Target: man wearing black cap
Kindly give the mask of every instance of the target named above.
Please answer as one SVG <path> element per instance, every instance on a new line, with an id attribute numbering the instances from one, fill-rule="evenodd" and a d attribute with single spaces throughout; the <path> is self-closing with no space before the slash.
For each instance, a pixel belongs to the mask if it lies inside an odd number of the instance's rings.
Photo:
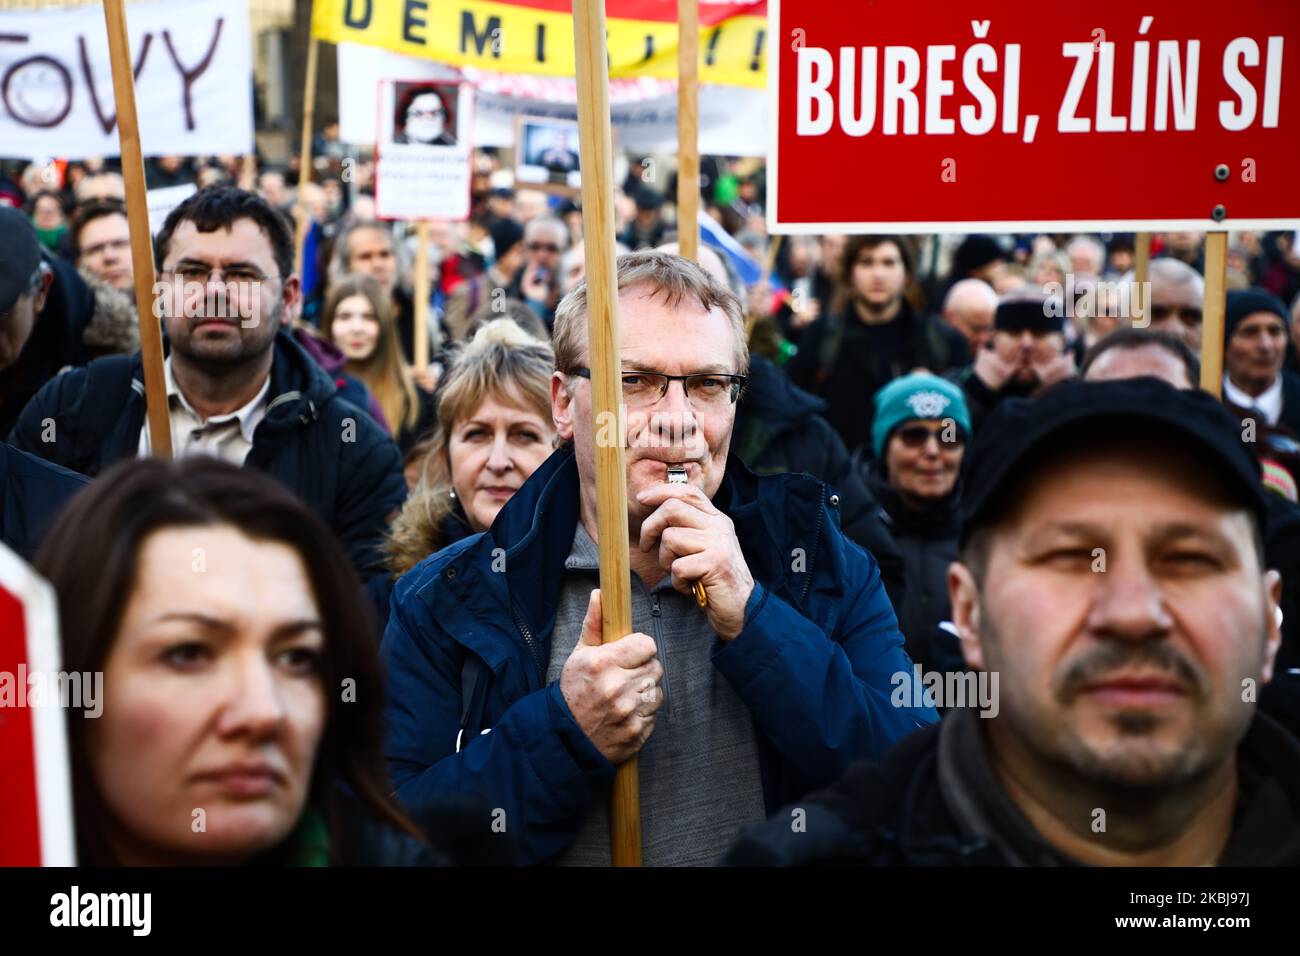
<path id="1" fill-rule="evenodd" d="M 1284 367 L 1288 336 L 1286 308 L 1280 299 L 1263 288 L 1228 291 L 1226 298 L 1223 398 L 1238 407 L 1257 412 L 1272 426 L 1283 424 L 1300 437 L 1300 376 Z"/>
<path id="2" fill-rule="evenodd" d="M 20 210 L 0 205 L 0 437 L 7 435 L 27 401 L 64 367 L 86 364 L 94 356 L 82 338 L 93 318 L 95 306 L 93 295 L 72 266 L 42 250 L 32 223 Z"/>
<path id="3" fill-rule="evenodd" d="M 54 277 L 52 269 L 42 261 L 33 227 L 21 213 L 0 205 L 0 412 L 5 410 L 5 391 L 21 380 L 15 363 L 24 355 L 47 299 Z M 0 442 L 0 542 L 30 561 L 45 531 L 62 505 L 88 481 L 80 475 Z M 13 409 L 14 418 L 21 407 Z"/>
<path id="4" fill-rule="evenodd" d="M 740 842 L 729 858 L 736 863 L 791 864 L 832 861 L 887 865 L 1294 865 L 1300 862 L 1300 745 L 1255 708 L 1260 688 L 1271 679 L 1279 637 L 1279 575 L 1264 566 L 1260 531 L 1265 508 L 1257 472 L 1230 416 L 1208 395 L 1147 379 L 1065 383 L 1038 399 L 1002 402 L 973 448 L 959 560 L 948 573 L 954 621 L 969 666 L 1000 677 L 997 714 L 957 708 L 939 726 L 913 733 L 878 765 L 858 764 L 834 787 L 802 802 L 804 831 L 795 833 L 781 812 Z"/>
<path id="5" fill-rule="evenodd" d="M 957 380 L 963 387 L 975 430 L 979 430 L 984 419 L 1003 398 L 1028 395 L 1073 376 L 1076 371 L 1072 354 L 1066 350 L 1064 307 L 1060 299 L 1051 299 L 1036 291 L 1012 293 L 998 303 L 994 317 L 994 329 L 991 343 L 977 354 L 972 365 L 958 374 Z"/>

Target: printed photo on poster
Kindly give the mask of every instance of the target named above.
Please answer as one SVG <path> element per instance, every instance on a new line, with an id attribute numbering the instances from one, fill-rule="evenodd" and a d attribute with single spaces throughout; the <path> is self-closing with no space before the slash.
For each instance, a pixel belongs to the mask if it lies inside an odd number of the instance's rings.
<path id="1" fill-rule="evenodd" d="M 468 218 L 470 205 L 473 105 L 473 90 L 468 84 L 446 81 L 392 79 L 380 81 L 378 88 L 376 151 L 376 213 L 382 219 L 461 221 Z"/>
<path id="2" fill-rule="evenodd" d="M 456 84 L 420 82 L 396 83 L 395 105 L 392 142 L 442 146 L 457 146 L 456 129 Z"/>
<path id="3" fill-rule="evenodd" d="M 575 193 L 581 189 L 579 132 L 576 121 L 546 117 L 523 115 L 516 119 L 516 181 L 560 193 Z"/>

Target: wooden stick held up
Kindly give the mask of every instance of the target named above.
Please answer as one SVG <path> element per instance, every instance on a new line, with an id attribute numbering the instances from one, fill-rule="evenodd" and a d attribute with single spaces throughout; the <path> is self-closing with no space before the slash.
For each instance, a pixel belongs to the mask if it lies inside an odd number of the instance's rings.
<path id="1" fill-rule="evenodd" d="M 587 292 L 589 345 L 595 433 L 618 434 L 618 443 L 596 443 L 598 538 L 603 639 L 606 644 L 631 633 L 631 581 L 625 463 L 621 422 L 620 342 L 615 264 L 614 193 L 606 43 L 605 14 L 602 0 L 573 0 L 573 10 L 582 188 L 582 206 Z M 612 860 L 615 866 L 641 866 L 642 854 L 637 763 L 635 757 L 619 767 L 614 782 L 610 808 Z M 620 427 L 602 429 L 601 422 L 618 422 Z"/>
<path id="2" fill-rule="evenodd" d="M 314 122 L 314 112 L 318 65 L 318 50 L 319 42 L 313 35 L 308 45 L 304 92 L 303 115 L 297 207 L 296 213 L 295 252 L 295 272 L 301 277 L 303 272 L 305 244 L 310 224 L 310 217 L 305 205 L 305 187 L 311 182 L 312 160 L 312 129 Z"/>
<path id="3" fill-rule="evenodd" d="M 413 353 L 414 368 L 418 371 L 424 371 L 429 365 L 429 340 L 428 321 L 430 290 L 430 283 L 428 253 L 429 241 L 427 220 L 420 220 L 416 222 L 417 238 L 417 252 L 414 270 Z"/>
<path id="4" fill-rule="evenodd" d="M 1226 300 L 1227 231 L 1213 231 L 1205 236 L 1205 277 L 1202 330 L 1201 373 L 1200 387 L 1220 399 L 1222 394 L 1224 339 L 1224 323 Z"/>
<path id="5" fill-rule="evenodd" d="M 700 188 L 700 161 L 698 143 L 699 32 L 698 17 L 698 0 L 678 0 L 679 43 L 678 54 L 678 158 L 677 217 L 680 255 L 693 261 L 698 261 Z"/>
<path id="6" fill-rule="evenodd" d="M 1149 327 L 1150 317 L 1148 313 L 1150 304 L 1145 293 L 1150 260 L 1151 236 L 1150 232 L 1139 232 L 1135 234 L 1134 257 L 1134 273 L 1135 285 L 1132 312 L 1135 317 L 1141 317 L 1142 327 Z"/>
<path id="7" fill-rule="evenodd" d="M 163 458 L 172 458 L 172 443 L 164 373 L 161 328 L 156 316 L 154 291 L 155 281 L 153 246 L 149 220 L 143 160 L 127 27 L 123 0 L 103 0 L 117 114 L 122 173 L 124 181 L 141 348 L 151 454 Z"/>

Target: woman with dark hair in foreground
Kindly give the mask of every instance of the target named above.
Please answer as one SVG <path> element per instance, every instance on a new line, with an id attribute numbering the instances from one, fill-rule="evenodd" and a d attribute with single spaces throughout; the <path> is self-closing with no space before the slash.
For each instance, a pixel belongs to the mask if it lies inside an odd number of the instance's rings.
<path id="1" fill-rule="evenodd" d="M 49 534 L 35 564 L 58 591 L 64 670 L 103 673 L 102 716 L 70 709 L 68 720 L 79 860 L 88 865 L 235 865 L 426 864 L 444 862 L 391 800 L 381 749 L 382 688 L 373 635 L 354 571 L 328 529 L 288 492 L 264 476 L 210 458 L 173 462 L 151 459 L 120 463 L 73 500 Z"/>

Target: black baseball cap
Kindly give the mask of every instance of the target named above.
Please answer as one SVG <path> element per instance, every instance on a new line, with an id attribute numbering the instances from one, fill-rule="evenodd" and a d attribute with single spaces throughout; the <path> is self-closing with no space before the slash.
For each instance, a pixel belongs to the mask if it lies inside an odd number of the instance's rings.
<path id="1" fill-rule="evenodd" d="M 1223 476 L 1242 502 L 1263 524 L 1268 507 L 1261 481 L 1259 465 L 1241 441 L 1239 422 L 1212 396 L 1204 391 L 1178 389 L 1154 376 L 1101 382 L 1073 380 L 1052 387 L 1036 399 L 1004 398 L 984 422 L 971 449 L 962 508 L 961 544 L 965 544 L 975 530 L 997 515 L 1006 503 L 1011 480 L 1038 465 L 1045 456 L 1070 447 L 1070 438 L 1084 434 L 1156 434 L 1185 444 L 1205 465 Z"/>
<path id="2" fill-rule="evenodd" d="M 8 206 L 0 205 L 0 315 L 9 312 L 17 300 L 29 290 L 31 282 L 41 260 L 40 246 L 34 226 L 22 211 Z"/>

